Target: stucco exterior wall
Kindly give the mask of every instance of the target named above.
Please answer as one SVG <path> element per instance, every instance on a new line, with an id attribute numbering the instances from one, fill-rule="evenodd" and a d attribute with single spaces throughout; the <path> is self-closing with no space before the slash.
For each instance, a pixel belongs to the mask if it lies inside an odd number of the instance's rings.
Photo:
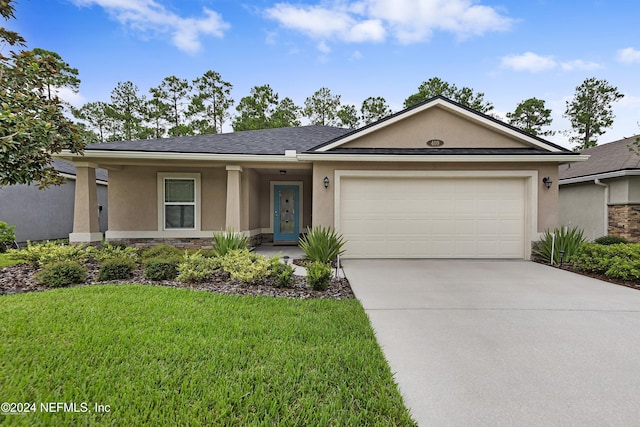
<path id="1" fill-rule="evenodd" d="M 629 196 L 630 192 L 629 185 L 629 177 L 623 177 L 615 179 L 601 181 L 609 186 L 609 204 L 624 204 L 629 203 Z"/>
<path id="2" fill-rule="evenodd" d="M 254 169 L 245 169 L 242 176 L 244 185 L 243 190 L 244 192 L 243 197 L 243 230 L 255 230 L 261 228 L 260 223 L 261 202 L 260 191 L 260 177 Z"/>
<path id="3" fill-rule="evenodd" d="M 374 169 L 371 164 L 365 164 L 353 162 L 318 162 L 314 164 L 313 177 L 313 225 L 334 226 L 335 170 L 379 170 L 422 171 L 461 171 L 512 170 L 516 171 L 525 170 L 537 171 L 538 175 L 537 185 L 538 189 L 537 231 L 541 233 L 547 229 L 556 227 L 558 223 L 558 215 L 557 211 L 558 205 L 558 170 L 557 165 L 518 163 L 488 163 L 484 164 L 458 163 L 431 163 L 427 164 L 411 163 L 376 163 Z M 554 183 L 550 189 L 546 189 L 542 183 L 542 178 L 548 176 Z M 322 182 L 326 175 L 330 180 L 330 185 L 328 189 L 324 189 Z"/>
<path id="4" fill-rule="evenodd" d="M 559 213 L 561 226 L 576 227 L 583 229 L 586 239 L 593 240 L 602 236 L 607 235 L 607 210 L 605 196 L 606 191 L 604 187 L 596 185 L 591 181 L 589 182 L 576 184 L 564 185 L 560 187 L 559 198 Z"/>
<path id="5" fill-rule="evenodd" d="M 628 180 L 629 184 L 628 203 L 633 204 L 640 204 L 640 176 L 630 176 L 626 178 Z"/>
<path id="6" fill-rule="evenodd" d="M 438 139 L 444 141 L 443 148 L 523 148 L 522 143 L 469 120 L 438 107 L 426 110 L 374 132 L 342 145 L 345 148 L 425 148 L 427 140 Z"/>
<path id="7" fill-rule="evenodd" d="M 20 243 L 31 241 L 63 239 L 68 238 L 73 229 L 75 188 L 75 181 L 67 178 L 62 185 L 39 190 L 37 185 L 23 185 L 7 186 L 0 188 L 0 220 L 15 226 L 16 240 Z M 103 185 L 97 185 L 98 205 L 102 206 L 102 210 L 99 214 L 100 231 L 105 232 L 108 225 L 107 220 L 108 214 L 107 187 Z"/>
<path id="8" fill-rule="evenodd" d="M 109 217 L 109 230 L 114 231 L 158 231 L 158 196 L 157 181 L 158 173 L 162 172 L 179 173 L 201 173 L 201 230 L 220 230 L 225 228 L 226 202 L 226 171 L 222 168 L 177 168 L 150 166 L 124 166 L 119 170 L 111 170 L 109 177 L 110 183 L 109 202 L 110 206 Z"/>

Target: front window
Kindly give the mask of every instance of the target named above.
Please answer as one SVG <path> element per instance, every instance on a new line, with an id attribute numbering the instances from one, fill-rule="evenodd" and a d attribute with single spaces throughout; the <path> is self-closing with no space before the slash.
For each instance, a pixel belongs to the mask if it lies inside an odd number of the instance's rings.
<path id="1" fill-rule="evenodd" d="M 164 178 L 164 229 L 196 229 L 196 180 L 189 178 Z"/>

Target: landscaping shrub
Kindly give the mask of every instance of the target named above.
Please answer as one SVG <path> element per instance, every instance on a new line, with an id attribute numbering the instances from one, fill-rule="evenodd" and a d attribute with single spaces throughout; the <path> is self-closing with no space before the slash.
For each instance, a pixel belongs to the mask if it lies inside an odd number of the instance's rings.
<path id="1" fill-rule="evenodd" d="M 28 241 L 28 246 L 14 253 L 11 258 L 23 260 L 31 265 L 42 266 L 59 261 L 75 261 L 81 264 L 87 262 L 90 252 L 85 246 L 75 245 L 65 245 L 54 242 L 50 242 L 33 244 Z"/>
<path id="2" fill-rule="evenodd" d="M 178 265 L 178 273 L 177 280 L 184 283 L 195 283 L 203 281 L 215 271 L 220 268 L 220 262 L 219 258 L 212 258 L 203 256 L 198 250 L 197 252 L 193 253 L 186 252 Z"/>
<path id="3" fill-rule="evenodd" d="M 136 262 L 130 258 L 124 257 L 119 257 L 115 258 L 109 258 L 101 263 L 98 275 L 98 280 L 102 281 L 119 280 L 126 279 L 130 277 L 133 271 L 137 266 Z"/>
<path id="4" fill-rule="evenodd" d="M 216 256 L 222 257 L 233 250 L 240 250 L 248 248 L 248 237 L 239 232 L 235 232 L 232 228 L 227 230 L 218 232 L 214 232 L 213 239 L 213 250 Z"/>
<path id="5" fill-rule="evenodd" d="M 564 227 L 557 228 L 552 231 L 546 230 L 541 240 L 536 243 L 533 253 L 547 263 L 559 264 L 561 258 L 560 251 L 564 251 L 563 262 L 570 262 L 574 256 L 585 242 L 584 234 L 583 230 L 577 227 L 571 228 Z M 555 246 L 553 243 L 553 236 L 555 233 Z M 551 255 L 553 251 L 553 262 L 551 262 Z"/>
<path id="6" fill-rule="evenodd" d="M 307 269 L 307 281 L 310 286 L 313 290 L 319 291 L 323 291 L 327 289 L 331 279 L 331 267 L 325 263 L 319 262 L 313 262 Z"/>
<path id="7" fill-rule="evenodd" d="M 178 273 L 178 266 L 181 260 L 178 258 L 152 258 L 144 261 L 144 274 L 146 278 L 156 281 L 165 280 L 171 280 L 177 277 Z"/>
<path id="8" fill-rule="evenodd" d="M 247 283 L 252 283 L 264 278 L 268 277 L 271 271 L 272 262 L 264 256 L 251 252 L 247 249 L 242 249 L 238 250 L 230 250 L 225 256 L 220 258 L 221 265 L 222 269 L 230 274 L 231 278 L 243 281 Z"/>
<path id="9" fill-rule="evenodd" d="M 306 258 L 323 263 L 329 263 L 335 260 L 338 256 L 344 253 L 343 247 L 345 243 L 342 235 L 327 227 L 322 227 L 318 226 L 311 229 L 307 228 L 307 234 L 299 239 L 299 246 L 304 253 Z"/>
<path id="10" fill-rule="evenodd" d="M 48 287 L 55 288 L 67 286 L 73 284 L 83 283 L 86 278 L 86 270 L 79 262 L 66 260 L 67 261 L 60 261 L 49 264 L 36 274 L 36 280 L 40 283 Z"/>
<path id="11" fill-rule="evenodd" d="M 163 244 L 144 250 L 142 253 L 142 257 L 143 261 L 148 259 L 155 258 L 181 258 L 183 251 L 173 246 L 167 244 Z"/>
<path id="12" fill-rule="evenodd" d="M 101 263 L 111 258 L 129 258 L 136 262 L 139 257 L 139 250 L 136 248 L 123 245 L 115 245 L 107 243 L 98 248 L 90 247 L 88 250 L 91 256 L 97 261 Z"/>
<path id="13" fill-rule="evenodd" d="M 0 253 L 4 252 L 6 248 L 5 245 L 10 246 L 15 240 L 15 226 L 9 225 L 5 221 L 0 221 Z"/>
<path id="14" fill-rule="evenodd" d="M 596 243 L 602 245 L 610 245 L 624 243 L 629 243 L 628 240 L 622 237 L 618 236 L 603 236 L 596 239 L 595 239 L 594 243 Z"/>
<path id="15" fill-rule="evenodd" d="M 202 256 L 209 258 L 213 258 L 218 256 L 214 249 L 200 249 L 198 250 Z"/>
<path id="16" fill-rule="evenodd" d="M 271 275 L 275 280 L 274 286 L 278 288 L 282 288 L 290 286 L 294 271 L 294 267 L 290 265 L 281 263 L 279 261 L 275 264 L 272 264 Z"/>
<path id="17" fill-rule="evenodd" d="M 608 277 L 625 280 L 636 280 L 640 279 L 640 244 L 622 244 L 604 245 L 603 244 L 584 244 L 573 260 L 573 265 L 577 270 L 594 273 L 603 274 Z"/>

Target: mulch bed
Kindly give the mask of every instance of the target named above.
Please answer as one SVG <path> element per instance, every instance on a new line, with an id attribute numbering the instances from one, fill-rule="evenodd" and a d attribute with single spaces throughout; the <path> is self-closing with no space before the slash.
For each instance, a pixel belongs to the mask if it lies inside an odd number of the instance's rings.
<path id="1" fill-rule="evenodd" d="M 86 284 L 74 286 L 88 286 L 98 284 L 129 284 L 133 283 L 154 286 L 162 286 L 207 291 L 214 293 L 233 295 L 284 297 L 301 299 L 320 298 L 342 299 L 355 297 L 347 280 L 334 278 L 326 291 L 314 291 L 307 285 L 305 277 L 293 276 L 290 286 L 286 288 L 278 288 L 274 286 L 274 281 L 270 279 L 264 279 L 254 285 L 231 279 L 228 273 L 220 272 L 214 273 L 207 282 L 192 284 L 185 284 L 174 280 L 164 281 L 152 281 L 144 277 L 142 269 L 137 269 L 129 279 L 117 281 L 101 282 L 97 281 L 98 269 L 98 263 L 90 262 L 84 265 L 88 268 Z M 42 291 L 51 289 L 40 284 L 35 280 L 34 275 L 40 269 L 26 264 L 19 264 L 0 269 L 0 294 L 12 294 Z"/>
<path id="2" fill-rule="evenodd" d="M 548 263 L 535 260 L 537 262 L 546 265 L 550 267 L 560 269 L 585 276 L 597 279 L 614 284 L 627 287 L 638 290 L 640 290 L 640 281 L 627 281 L 606 276 L 603 274 L 582 271 L 574 268 L 572 264 L 568 263 L 563 264 L 562 267 L 558 266 L 550 266 Z"/>

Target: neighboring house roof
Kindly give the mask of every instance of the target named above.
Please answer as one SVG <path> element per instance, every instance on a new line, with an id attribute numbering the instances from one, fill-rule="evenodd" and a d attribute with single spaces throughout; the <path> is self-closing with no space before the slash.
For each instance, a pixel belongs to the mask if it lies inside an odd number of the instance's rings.
<path id="1" fill-rule="evenodd" d="M 585 181 L 593 179 L 620 176 L 627 174 L 637 174 L 640 170 L 640 157 L 634 152 L 629 150 L 629 146 L 636 140 L 637 136 L 631 137 L 608 143 L 581 151 L 580 154 L 591 156 L 586 162 L 572 163 L 560 166 L 559 173 L 560 183 L 567 183 Z"/>
<path id="2" fill-rule="evenodd" d="M 333 139 L 350 131 L 349 129 L 325 126 L 312 125 L 306 126 L 281 128 L 214 134 L 207 134 L 191 136 L 94 144 L 86 146 L 85 151 L 101 150 L 110 151 L 159 152 L 221 154 L 280 155 L 284 154 L 285 150 L 294 150 L 301 152 L 321 143 Z"/>
<path id="3" fill-rule="evenodd" d="M 60 173 L 65 175 L 76 176 L 76 168 L 72 162 L 60 159 L 53 159 L 53 165 L 56 170 Z M 108 180 L 108 172 L 103 169 L 96 169 L 96 180 L 107 182 Z"/>

